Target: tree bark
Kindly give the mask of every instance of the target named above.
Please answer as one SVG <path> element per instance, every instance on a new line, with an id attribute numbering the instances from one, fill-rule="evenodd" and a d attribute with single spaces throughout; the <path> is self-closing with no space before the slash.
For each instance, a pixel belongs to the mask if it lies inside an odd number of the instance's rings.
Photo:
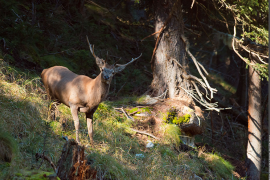
<path id="1" fill-rule="evenodd" d="M 247 156 L 248 178 L 254 180 L 260 179 L 261 166 L 262 152 L 262 131 L 261 116 L 262 118 L 261 111 L 261 82 L 259 74 L 250 66 L 249 67 L 249 80 L 248 95 L 249 99 L 248 108 L 248 135 Z"/>
<path id="2" fill-rule="evenodd" d="M 181 4 L 180 0 L 171 0 L 163 1 L 165 0 L 160 0 L 155 3 L 155 31 L 158 32 L 163 26 L 170 16 L 170 19 L 166 25 L 165 29 L 161 32 L 160 36 L 160 40 L 158 44 L 157 44 L 154 61 L 152 61 L 153 80 L 151 85 L 155 96 L 158 96 L 165 92 L 167 88 L 168 92 L 169 98 L 173 98 L 177 96 L 182 96 L 185 92 L 178 87 L 180 86 L 186 89 L 190 86 L 188 82 L 180 76 L 184 70 L 188 71 L 188 63 L 186 58 L 185 49 L 185 45 L 180 36 L 184 33 L 184 25 L 182 15 Z M 180 68 L 172 59 L 176 59 L 183 67 L 184 69 Z M 171 17 L 169 13 L 173 13 Z M 159 33 L 155 36 L 158 37 Z"/>
<path id="3" fill-rule="evenodd" d="M 239 97 L 238 102 L 242 109 L 245 111 L 247 110 L 247 106 L 248 92 L 248 82 L 247 78 L 248 70 L 246 68 L 246 64 L 243 60 L 242 62 L 241 60 L 240 69 L 239 81 L 237 89 L 236 96 Z"/>

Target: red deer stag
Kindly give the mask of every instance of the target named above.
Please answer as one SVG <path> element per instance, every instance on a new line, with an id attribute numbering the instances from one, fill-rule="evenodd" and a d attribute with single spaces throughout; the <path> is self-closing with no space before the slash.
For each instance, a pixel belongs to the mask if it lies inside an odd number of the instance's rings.
<path id="1" fill-rule="evenodd" d="M 128 65 L 138 59 L 141 55 L 138 57 L 123 65 L 118 64 L 110 65 L 104 60 L 96 56 L 94 52 L 94 46 L 89 43 L 88 36 L 87 41 L 89 45 L 90 50 L 92 54 L 96 60 L 96 63 L 99 67 L 101 72 L 94 80 L 84 75 L 78 75 L 70 71 L 68 68 L 60 66 L 56 66 L 46 69 L 45 68 L 41 74 L 42 80 L 45 86 L 48 95 L 50 95 L 52 99 L 55 99 L 69 107 L 70 107 L 76 131 L 76 141 L 80 144 L 79 137 L 79 124 L 78 111 L 86 113 L 87 126 L 91 144 L 93 145 L 93 127 L 92 123 L 93 115 L 96 110 L 98 106 L 106 97 L 109 91 L 110 84 L 113 76 L 117 73 L 122 71 Z"/>

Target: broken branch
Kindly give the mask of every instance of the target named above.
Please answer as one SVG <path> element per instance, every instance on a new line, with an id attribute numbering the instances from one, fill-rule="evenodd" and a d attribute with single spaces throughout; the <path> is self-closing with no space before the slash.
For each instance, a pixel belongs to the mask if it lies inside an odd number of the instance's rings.
<path id="1" fill-rule="evenodd" d="M 57 170 L 54 164 L 49 157 L 43 154 L 38 153 L 37 152 L 35 156 L 38 161 L 39 158 L 43 158 L 41 159 L 48 161 L 52 167 L 55 173 L 57 172 Z"/>
<path id="2" fill-rule="evenodd" d="M 131 121 L 135 121 L 134 118 L 128 115 L 123 108 L 124 107 L 120 108 L 115 108 L 113 109 L 120 110 L 121 110 L 127 118 L 133 120 Z"/>
<path id="3" fill-rule="evenodd" d="M 141 131 L 131 128 L 130 129 L 138 133 L 142 134 L 147 135 L 155 139 L 159 139 L 159 138 L 151 134 L 144 131 Z"/>

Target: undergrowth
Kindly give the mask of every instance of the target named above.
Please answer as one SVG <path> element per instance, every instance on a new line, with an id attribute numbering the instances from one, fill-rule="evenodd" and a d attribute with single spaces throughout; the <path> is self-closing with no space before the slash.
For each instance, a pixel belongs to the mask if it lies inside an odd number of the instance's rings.
<path id="1" fill-rule="evenodd" d="M 150 139 L 155 145 L 152 149 L 147 149 L 144 142 L 136 138 L 135 133 L 131 129 L 135 123 L 118 112 L 112 107 L 120 105 L 130 105 L 131 101 L 136 101 L 135 97 L 118 102 L 102 102 L 94 115 L 94 133 L 95 147 L 90 147 L 85 118 L 84 114 L 80 113 L 79 117 L 80 121 L 80 135 L 81 143 L 86 146 L 86 154 L 91 166 L 97 170 L 99 179 L 193 179 L 196 174 L 207 179 L 210 177 L 209 173 L 205 173 L 207 168 L 211 170 L 212 179 L 218 179 L 230 177 L 232 169 L 228 162 L 215 155 L 207 155 L 198 157 L 198 153 L 181 152 L 176 149 L 180 142 L 178 134 L 179 128 L 173 124 L 164 124 L 161 132 L 164 136 L 163 140 L 157 141 Z M 17 71 L 7 64 L 1 66 L 0 93 L 0 101 L 1 105 L 0 118 L 0 126 L 12 135 L 18 145 L 19 150 L 17 155 L 13 159 L 11 163 L 0 162 L 1 172 L 2 170 L 1 178 L 8 178 L 19 177 L 22 173 L 21 168 L 26 172 L 39 169 L 42 171 L 52 172 L 52 169 L 46 161 L 42 163 L 35 160 L 35 153 L 45 153 L 56 165 L 60 156 L 64 141 L 61 137 L 64 135 L 70 138 L 75 138 L 75 130 L 69 108 L 63 105 L 57 106 L 58 114 L 55 114 L 55 118 L 51 120 L 51 114 L 48 108 L 52 102 L 45 98 L 45 93 L 38 76 L 34 74 Z M 146 107 L 145 111 L 149 111 Z"/>
<path id="2" fill-rule="evenodd" d="M 85 35 L 89 36 L 91 43 L 95 45 L 95 54 L 101 58 L 105 58 L 106 51 L 110 52 L 110 65 L 122 57 L 124 58 L 117 63 L 124 64 L 143 52 L 142 57 L 134 63 L 134 67 L 128 66 L 121 74 L 117 74 L 111 84 L 110 95 L 121 96 L 128 94 L 128 97 L 112 102 L 107 101 L 100 104 L 94 115 L 94 133 L 95 147 L 90 147 L 85 117 L 84 113 L 79 113 L 81 143 L 86 146 L 86 154 L 91 165 L 98 170 L 98 179 L 194 179 L 195 174 L 207 179 L 231 178 L 232 167 L 219 156 L 206 155 L 198 157 L 198 153 L 182 152 L 177 151 L 180 141 L 180 129 L 174 124 L 163 124 L 160 133 L 164 139 L 157 141 L 150 139 L 154 144 L 154 148 L 148 150 L 143 142 L 135 137 L 135 132 L 131 130 L 135 123 L 115 111 L 113 107 L 124 107 L 142 103 L 146 97 L 137 97 L 145 92 L 151 80 L 149 76 L 150 66 L 148 62 L 151 57 L 154 45 L 154 40 L 144 41 L 142 45 L 138 46 L 137 41 L 149 35 L 149 31 L 138 26 L 129 26 L 116 18 L 114 13 L 110 13 L 104 8 L 96 6 L 92 3 L 86 2 L 85 7 L 85 15 L 78 11 L 77 6 L 68 2 L 62 2 L 62 6 L 55 9 L 56 5 L 48 1 L 41 2 L 36 8 L 37 22 L 32 22 L 32 15 L 29 11 L 32 7 L 32 1 L 2 1 L 0 7 L 3 17 L 0 21 L 0 37 L 3 41 L 4 45 L 0 52 L 0 127 L 10 134 L 12 145 L 7 147 L 13 150 L 11 163 L 0 161 L 0 179 L 16 179 L 33 175 L 28 171 L 39 172 L 52 172 L 53 170 L 47 162 L 36 161 L 35 153 L 43 153 L 51 158 L 56 165 L 64 143 L 62 136 L 67 136 L 75 139 L 75 129 L 69 108 L 63 105 L 55 107 L 53 102 L 48 100 L 39 75 L 36 74 L 36 70 L 28 71 L 17 68 L 13 65 L 41 69 L 57 65 L 62 65 L 77 73 L 95 77 L 99 72 L 94 60 L 88 50 L 88 46 L 85 39 Z M 121 8 L 118 12 L 128 21 Z M 54 107 L 54 112 L 49 111 L 48 107 Z M 0 133 L 0 140 L 4 137 L 4 133 Z M 150 111 L 146 108 L 142 112 Z"/>

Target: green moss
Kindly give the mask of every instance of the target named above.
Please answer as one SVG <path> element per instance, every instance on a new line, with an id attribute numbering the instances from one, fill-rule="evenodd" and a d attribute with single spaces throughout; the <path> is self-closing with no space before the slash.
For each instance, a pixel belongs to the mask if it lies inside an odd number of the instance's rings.
<path id="1" fill-rule="evenodd" d="M 176 118 L 178 117 L 174 117 L 172 121 L 174 124 L 178 124 L 185 123 L 189 122 L 191 115 L 189 114 L 184 114 L 186 115 Z"/>
<path id="2" fill-rule="evenodd" d="M 131 113 L 135 112 L 139 110 L 140 109 L 136 107 L 134 108 L 133 108 L 129 110 L 126 110 L 130 113 Z"/>
<path id="3" fill-rule="evenodd" d="M 140 108 L 144 111 L 143 112 L 151 113 L 151 110 L 154 108 L 148 107 L 147 107 Z"/>
<path id="4" fill-rule="evenodd" d="M 186 114 L 182 116 L 178 117 L 177 114 L 176 110 L 175 108 L 171 108 L 169 112 L 167 112 L 164 114 L 163 115 L 163 120 L 165 120 L 165 122 L 179 125 L 179 124 L 184 123 L 185 123 L 189 122 L 191 116 L 190 114 Z"/>
<path id="5" fill-rule="evenodd" d="M 53 172 L 39 171 L 35 170 L 31 171 L 26 170 L 22 170 L 18 173 L 15 173 L 15 176 L 18 177 L 20 178 L 18 179 L 34 180 L 46 180 L 48 179 L 47 175 L 48 176 L 53 174 Z M 59 180 L 61 179 L 57 177 L 57 180 Z"/>

